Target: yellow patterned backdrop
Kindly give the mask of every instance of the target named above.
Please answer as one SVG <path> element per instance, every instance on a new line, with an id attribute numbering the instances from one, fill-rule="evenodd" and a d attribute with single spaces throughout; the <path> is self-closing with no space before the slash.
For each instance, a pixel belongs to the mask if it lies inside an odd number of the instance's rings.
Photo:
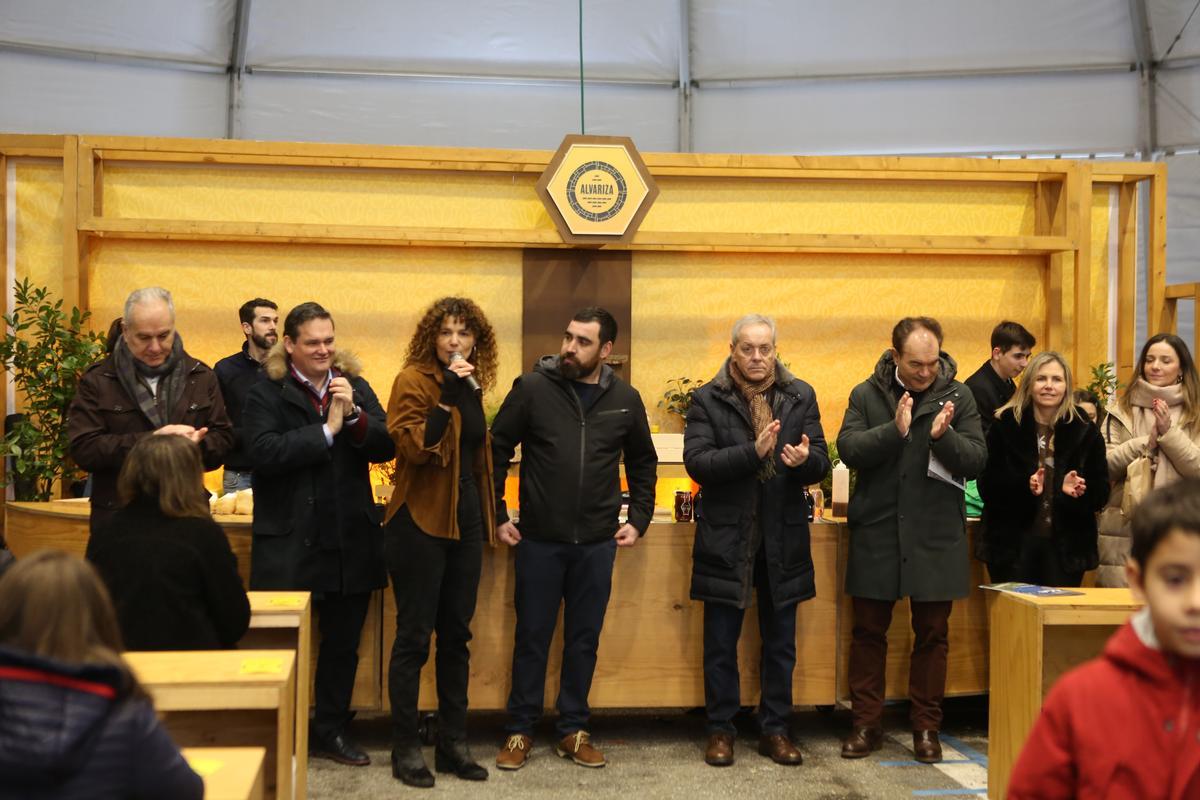
<path id="1" fill-rule="evenodd" d="M 19 280 L 27 277 L 35 284 L 49 286 L 56 291 L 61 291 L 63 277 L 62 258 L 62 198 L 63 174 L 61 162 L 56 160 L 19 160 L 13 166 L 15 178 L 15 277 Z"/>
<path id="2" fill-rule="evenodd" d="M 1001 318 L 1017 319 L 1044 341 L 1046 312 L 1042 257 L 683 253 L 637 251 L 633 258 L 632 382 L 642 392 L 653 421 L 669 431 L 678 427 L 656 404 L 671 377 L 709 378 L 727 353 L 729 328 L 736 316 L 752 311 L 770 314 L 779 320 L 781 353 L 799 375 L 816 386 L 828 433 L 836 433 L 849 391 L 869 370 L 886 346 L 894 320 L 913 313 L 939 317 L 946 330 L 946 349 L 958 360 L 963 378 L 987 358 L 989 329 Z M 156 282 L 175 292 L 181 332 L 191 353 L 211 363 L 241 346 L 236 306 L 256 294 L 277 300 L 283 311 L 302 300 L 316 299 L 335 313 L 340 343 L 363 356 L 367 376 L 384 400 L 419 312 L 436 296 L 461 293 L 475 298 L 489 315 L 501 342 L 500 389 L 488 398 L 495 405 L 520 369 L 522 268 L 519 250 L 262 244 L 96 239 L 91 243 L 91 304 L 98 328 L 105 328 L 131 289 Z M 553 229 L 532 188 L 537 177 L 487 174 L 110 164 L 104 174 L 103 207 L 105 216 L 340 224 Z M 643 224 L 643 230 L 1030 235 L 1033 231 L 1033 194 L 1026 184 L 933 185 L 923 183 L 661 178 L 662 194 Z M 61 163 L 23 160 L 16 168 L 16 272 L 62 290 Z M 1089 364 L 1107 359 L 1108 188 L 1097 188 L 1092 199 L 1092 347 Z M 1068 270 L 1063 289 L 1069 298 L 1073 282 Z"/>

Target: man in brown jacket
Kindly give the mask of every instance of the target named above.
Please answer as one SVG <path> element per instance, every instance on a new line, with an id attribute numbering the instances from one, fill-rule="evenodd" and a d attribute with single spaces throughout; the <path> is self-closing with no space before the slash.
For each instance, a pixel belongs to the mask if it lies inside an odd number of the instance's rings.
<path id="1" fill-rule="evenodd" d="M 183 435 L 199 444 L 206 469 L 216 469 L 234 440 L 216 376 L 209 367 L 188 355 L 176 330 L 172 296 L 165 288 L 149 287 L 133 291 L 125 302 L 123 333 L 108 357 L 89 368 L 79 382 L 78 391 L 70 406 L 68 424 L 71 458 L 93 475 L 91 506 L 91 531 L 99 530 L 110 520 L 118 505 L 116 483 L 124 459 L 139 437 L 152 434 Z"/>

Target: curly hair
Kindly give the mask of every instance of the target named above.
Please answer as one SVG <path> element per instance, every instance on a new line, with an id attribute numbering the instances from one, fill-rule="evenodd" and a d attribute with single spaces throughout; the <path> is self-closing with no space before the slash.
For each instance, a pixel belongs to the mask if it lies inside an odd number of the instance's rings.
<path id="1" fill-rule="evenodd" d="M 445 297 L 435 300 L 422 316 L 410 341 L 403 366 L 436 363 L 436 342 L 443 320 L 448 317 L 456 318 L 475 335 L 475 351 L 468 359 L 476 368 L 474 375 L 485 392 L 492 387 L 496 378 L 498 357 L 494 330 L 480 307 L 472 300 L 460 297 Z"/>

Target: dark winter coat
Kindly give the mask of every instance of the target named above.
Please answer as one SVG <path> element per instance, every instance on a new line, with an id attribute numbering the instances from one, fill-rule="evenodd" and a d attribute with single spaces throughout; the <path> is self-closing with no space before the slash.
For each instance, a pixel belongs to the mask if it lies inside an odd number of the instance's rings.
<path id="1" fill-rule="evenodd" d="M 1066 573 L 1080 573 L 1095 568 L 1099 561 L 1096 513 L 1104 506 L 1110 494 L 1104 441 L 1095 426 L 1084 418 L 1062 419 L 1054 428 L 1054 486 L 1046 486 L 1045 490 L 1054 492 L 1052 511 L 1052 536 L 1060 568 Z M 979 557 L 990 565 L 1009 567 L 1018 560 L 1023 538 L 1029 534 L 1042 499 L 1029 490 L 1029 479 L 1038 469 L 1037 425 L 1031 409 L 1026 409 L 1019 424 L 1011 409 L 1006 409 L 993 425 L 987 437 L 988 460 L 976 484 L 985 503 L 983 515 L 983 544 Z M 1086 491 L 1081 498 L 1073 498 L 1062 493 L 1062 480 L 1073 469 L 1086 481 Z"/>
<path id="2" fill-rule="evenodd" d="M 908 438 L 901 437 L 895 425 L 897 399 L 892 390 L 896 366 L 890 349 L 879 360 L 872 375 L 852 390 L 837 442 L 840 459 L 857 471 L 856 489 L 849 502 L 848 521 L 850 535 L 845 592 L 851 596 L 892 601 L 906 596 L 918 601 L 943 601 L 967 597 L 970 586 L 964 491 L 927 474 L 932 452 L 956 478 L 974 479 L 986 464 L 986 448 L 972 392 L 954 378 L 957 367 L 950 356 L 942 352 L 939 375 L 914 407 Z M 946 402 L 953 401 L 956 410 L 949 430 L 935 442 L 930 437 L 933 420 Z"/>
<path id="3" fill-rule="evenodd" d="M 87 370 L 81 378 L 68 412 L 68 431 L 71 456 L 78 465 L 94 475 L 91 502 L 91 529 L 94 533 L 106 524 L 118 507 L 116 482 L 125 457 L 140 438 L 153 432 L 157 428 L 141 410 L 136 400 L 130 397 L 118 378 L 114 358 L 110 355 Z M 209 470 L 218 468 L 233 443 L 233 432 L 215 373 L 204 364 L 184 352 L 181 356 L 186 362 L 185 378 L 177 404 L 170 410 L 168 424 L 182 424 L 209 429 L 200 446 L 204 467 Z"/>
<path id="4" fill-rule="evenodd" d="M 218 380 L 234 435 L 233 445 L 226 454 L 224 464 L 227 469 L 243 472 L 252 470 L 252 463 L 247 450 L 242 418 L 246 399 L 251 388 L 266 376 L 263 366 L 249 355 L 249 344 L 247 340 L 240 351 L 217 361 L 213 368 Z"/>
<path id="5" fill-rule="evenodd" d="M 701 485 L 702 499 L 698 506 L 692 560 L 691 598 L 748 608 L 752 594 L 754 564 L 761 542 L 773 601 L 777 609 L 814 597 L 815 587 L 804 487 L 822 480 L 830 465 L 815 393 L 809 384 L 794 377 L 777 361 L 772 401 L 773 418 L 782 422 L 772 457 L 777 474 L 762 484 L 757 476 L 761 465 L 747 404 L 730 378 L 728 360 L 714 378 L 694 392 L 684 435 L 684 463 L 690 477 Z M 779 457 L 784 444 L 799 444 L 802 434 L 809 436 L 809 456 L 803 464 L 791 469 Z"/>
<path id="6" fill-rule="evenodd" d="M 231 649 L 243 636 L 251 619 L 249 603 L 225 532 L 210 518 L 175 518 L 164 515 L 154 500 L 140 499 L 118 511 L 110 523 L 88 539 L 87 558 L 99 569 L 113 599 L 126 649 L 137 651 Z"/>
<path id="7" fill-rule="evenodd" d="M 250 587 L 261 590 L 306 590 L 316 592 L 364 593 L 387 586 L 379 512 L 376 508 L 369 476 L 369 464 L 390 461 L 396 452 L 386 429 L 385 413 L 369 384 L 359 376 L 360 363 L 346 352 L 337 352 L 333 369 L 351 382 L 354 401 L 366 418 L 361 432 L 344 425 L 328 447 L 323 429 L 324 420 L 310 401 L 308 390 L 293 378 L 282 347 L 278 346 L 267 359 L 268 379 L 255 384 L 248 395 L 243 422 L 254 469 L 254 509 Z"/>
<path id="8" fill-rule="evenodd" d="M 174 800 L 202 800 L 204 784 L 184 760 L 147 700 L 130 698 L 125 687 L 127 680 L 115 666 L 69 665 L 6 647 L 0 647 L 0 800 L 129 800 L 133 798 L 160 798 Z"/>
<path id="9" fill-rule="evenodd" d="M 1016 386 L 1014 380 L 1001 378 L 996 372 L 990 359 L 983 363 L 979 369 L 963 382 L 971 390 L 980 416 L 982 428 L 985 438 L 996 418 L 994 413 L 1009 400 L 1015 392 Z"/>
<path id="10" fill-rule="evenodd" d="M 644 535 L 653 515 L 657 457 L 641 396 L 605 364 L 600 375 L 599 394 L 585 413 L 571 384 L 559 371 L 559 356 L 544 356 L 531 373 L 518 377 L 496 416 L 492 429 L 497 524 L 509 521 L 504 495 L 504 481 L 517 444 L 522 444 L 519 497 L 521 535 L 534 540 L 573 543 L 593 543 L 611 539 L 617 531 L 621 497 L 619 467 L 623 456 L 629 491 L 628 522 Z"/>

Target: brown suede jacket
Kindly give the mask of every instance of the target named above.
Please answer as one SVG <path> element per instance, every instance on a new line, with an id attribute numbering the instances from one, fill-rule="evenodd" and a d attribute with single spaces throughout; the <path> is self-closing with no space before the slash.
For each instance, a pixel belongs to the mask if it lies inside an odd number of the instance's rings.
<path id="1" fill-rule="evenodd" d="M 387 408 L 387 429 L 396 447 L 396 467 L 395 488 L 386 512 L 385 525 L 402 505 L 407 507 L 414 521 L 421 530 L 430 535 L 453 539 L 460 538 L 457 519 L 458 504 L 461 415 L 457 408 L 452 408 L 446 431 L 438 443 L 428 448 L 424 445 L 426 420 L 430 412 L 439 402 L 442 379 L 441 371 L 434 363 L 407 366 L 396 376 Z M 493 478 L 491 435 L 489 430 L 482 446 L 478 448 L 472 474 L 479 491 L 482 507 L 481 511 L 489 542 L 495 543 L 495 503 L 492 490 Z"/>

